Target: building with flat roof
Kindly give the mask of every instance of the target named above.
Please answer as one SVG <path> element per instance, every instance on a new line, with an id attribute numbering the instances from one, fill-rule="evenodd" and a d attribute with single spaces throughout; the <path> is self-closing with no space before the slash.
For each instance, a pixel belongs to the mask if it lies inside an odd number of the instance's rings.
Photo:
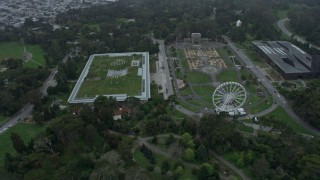
<path id="1" fill-rule="evenodd" d="M 201 33 L 192 33 L 191 35 L 192 43 L 195 44 L 200 44 L 201 42 Z"/>
<path id="2" fill-rule="evenodd" d="M 150 97 L 150 83 L 149 60 L 149 52 L 128 52 L 126 53 L 117 53 L 95 54 L 90 56 L 68 100 L 69 103 L 92 103 L 99 95 L 115 97 L 117 101 L 124 101 L 128 97 L 132 96 L 147 101 Z"/>
<path id="3" fill-rule="evenodd" d="M 314 66 L 319 65 L 318 60 L 316 63 L 316 59 L 311 57 L 311 56 L 293 44 L 289 42 L 285 41 L 254 41 L 252 43 L 260 53 L 264 57 L 265 57 L 268 63 L 272 66 L 276 68 L 282 76 L 283 78 L 288 79 L 293 79 L 305 77 L 309 77 L 315 74 L 317 72 L 312 68 L 319 69 Z"/>

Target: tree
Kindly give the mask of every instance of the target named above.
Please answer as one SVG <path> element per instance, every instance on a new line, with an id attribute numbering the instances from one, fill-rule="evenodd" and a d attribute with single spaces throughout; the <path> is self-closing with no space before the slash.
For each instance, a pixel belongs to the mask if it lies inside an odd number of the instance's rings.
<path id="1" fill-rule="evenodd" d="M 170 170 L 170 165 L 168 161 L 166 160 L 164 160 L 161 164 L 161 173 L 164 174 L 169 170 Z"/>
<path id="2" fill-rule="evenodd" d="M 166 145 L 168 146 L 175 142 L 176 140 L 172 134 L 170 134 L 166 141 Z"/>
<path id="3" fill-rule="evenodd" d="M 91 124 L 90 124 L 86 126 L 84 130 L 84 137 L 85 143 L 91 147 L 96 145 L 98 141 L 100 138 L 99 134 L 98 133 L 96 128 Z"/>
<path id="4" fill-rule="evenodd" d="M 124 102 L 125 102 L 130 109 L 132 109 L 139 106 L 140 104 L 140 99 L 135 97 L 127 97 Z"/>
<path id="5" fill-rule="evenodd" d="M 269 172 L 269 164 L 266 160 L 264 156 L 263 157 L 259 159 L 253 164 L 252 169 L 253 172 L 255 176 L 260 178 L 262 179 L 267 176 L 267 175 Z"/>
<path id="6" fill-rule="evenodd" d="M 13 144 L 13 146 L 16 151 L 21 154 L 27 151 L 27 146 L 23 143 L 25 142 L 21 139 L 20 135 L 19 135 L 15 133 L 11 133 L 10 139 L 11 137 L 11 141 Z"/>
<path id="7" fill-rule="evenodd" d="M 53 154 L 54 154 L 53 143 L 52 145 L 51 139 L 50 139 L 47 137 L 41 137 L 37 139 L 34 143 L 34 148 L 36 151 L 49 152 Z"/>
<path id="8" fill-rule="evenodd" d="M 203 163 L 198 171 L 198 175 L 197 173 L 198 179 L 203 180 L 208 179 L 208 177 L 212 176 L 214 171 L 213 166 L 207 163 L 204 163 L 204 165 Z"/>
<path id="9" fill-rule="evenodd" d="M 187 161 L 193 161 L 195 157 L 194 151 L 192 149 L 188 148 L 184 151 L 183 155 L 183 159 Z"/>
<path id="10" fill-rule="evenodd" d="M 44 120 L 42 112 L 38 111 L 39 110 L 35 110 L 32 112 L 33 120 L 38 124 L 42 124 Z"/>
<path id="11" fill-rule="evenodd" d="M 154 136 L 152 140 L 152 144 L 157 144 L 158 143 L 158 139 L 157 136 Z"/>
<path id="12" fill-rule="evenodd" d="M 111 111 L 112 110 L 114 109 L 117 103 L 116 99 L 114 97 L 110 96 L 111 97 L 101 96 L 101 95 L 97 97 L 94 102 L 94 110 L 95 108 L 96 112 L 100 112 L 103 108 L 105 108 Z"/>
<path id="13" fill-rule="evenodd" d="M 192 140 L 192 136 L 188 133 L 187 132 L 183 134 L 182 137 L 182 143 L 184 147 L 187 147 L 193 149 L 195 145 L 194 144 Z"/>
<path id="14" fill-rule="evenodd" d="M 175 176 L 178 177 L 183 173 L 184 168 L 182 166 L 178 166 L 174 171 Z"/>
<path id="15" fill-rule="evenodd" d="M 196 153 L 196 159 L 200 161 L 206 161 L 208 158 L 208 153 L 206 147 L 202 144 L 197 148 Z"/>

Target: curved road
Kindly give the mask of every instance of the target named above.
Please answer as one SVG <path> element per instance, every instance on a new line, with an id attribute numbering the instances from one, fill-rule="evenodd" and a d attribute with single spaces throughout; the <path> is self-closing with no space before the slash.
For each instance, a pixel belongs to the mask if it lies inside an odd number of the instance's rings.
<path id="1" fill-rule="evenodd" d="M 280 28 L 282 32 L 290 37 L 295 34 L 293 34 L 293 33 L 288 30 L 285 26 L 285 23 L 289 21 L 291 21 L 287 18 L 283 19 L 282 19 L 277 22 L 278 27 Z M 293 37 L 298 41 L 302 43 L 308 43 L 314 48 L 318 50 L 320 50 L 320 47 L 316 46 L 315 45 L 310 43 L 311 42 L 308 42 L 304 39 L 296 35 Z"/>

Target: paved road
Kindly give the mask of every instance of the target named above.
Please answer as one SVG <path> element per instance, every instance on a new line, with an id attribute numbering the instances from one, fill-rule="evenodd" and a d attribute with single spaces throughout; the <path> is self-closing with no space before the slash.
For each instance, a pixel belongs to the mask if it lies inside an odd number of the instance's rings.
<path id="1" fill-rule="evenodd" d="M 6 123 L 1 126 L 3 127 L 0 127 L 0 134 L 4 132 L 9 128 L 15 125 L 21 120 L 22 120 L 31 114 L 33 109 L 34 105 L 30 104 L 28 104 L 25 106 L 17 113 Z"/>
<path id="2" fill-rule="evenodd" d="M 174 94 L 173 88 L 168 65 L 167 58 L 165 50 L 164 40 L 162 40 L 152 39 L 155 41 L 158 43 L 159 43 L 159 50 L 160 50 L 158 54 L 159 58 L 159 69 L 158 76 L 162 78 L 160 78 L 162 86 L 163 90 L 164 88 L 163 96 L 164 94 L 164 99 L 168 99 L 169 96 Z"/>
<path id="3" fill-rule="evenodd" d="M 273 102 L 276 103 L 284 109 L 290 117 L 300 125 L 305 128 L 314 133 L 320 135 L 320 131 L 310 125 L 297 116 L 289 106 L 285 98 L 279 93 L 277 89 L 273 87 L 271 83 L 264 75 L 258 67 L 252 63 L 252 62 L 242 51 L 242 50 L 237 48 L 227 36 L 223 36 L 224 40 L 225 39 L 229 46 L 235 53 L 246 66 L 258 79 L 260 79 L 261 84 L 263 85 L 272 97 L 273 98 Z"/>
<path id="4" fill-rule="evenodd" d="M 277 22 L 278 27 L 282 30 L 281 31 L 290 37 L 294 34 L 288 30 L 285 26 L 285 23 L 289 21 L 291 21 L 287 18 L 283 19 L 282 19 Z M 314 48 L 320 50 L 320 47 L 318 47 L 314 45 L 309 42 L 308 42 L 304 39 L 296 35 L 293 37 L 298 41 L 302 43 L 308 43 Z"/>
<path id="5" fill-rule="evenodd" d="M 23 120 L 32 114 L 32 112 L 34 105 L 32 104 L 27 104 L 7 122 L 0 127 L 0 134 L 4 132 L 9 128 L 15 125 L 20 121 Z M 56 66 L 54 69 L 52 69 L 51 73 L 44 83 L 41 89 L 40 90 L 42 94 L 42 97 L 47 95 L 47 91 L 48 87 L 49 87 L 56 83 L 55 82 L 54 78 L 58 71 Z M 70 54 L 68 54 L 64 57 L 63 62 L 65 62 L 67 60 Z"/>

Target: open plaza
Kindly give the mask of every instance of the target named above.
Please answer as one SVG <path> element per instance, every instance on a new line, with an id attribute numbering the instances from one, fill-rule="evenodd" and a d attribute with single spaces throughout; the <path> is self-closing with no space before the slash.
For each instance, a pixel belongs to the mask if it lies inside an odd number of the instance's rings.
<path id="1" fill-rule="evenodd" d="M 68 100 L 69 103 L 87 103 L 94 102 L 95 98 L 100 95 L 115 97 L 117 101 L 124 101 L 127 97 L 132 96 L 139 98 L 141 100 L 148 100 L 150 97 L 149 53 L 145 52 L 132 52 L 128 53 L 117 53 L 95 54 L 91 55 L 80 76 Z"/>

